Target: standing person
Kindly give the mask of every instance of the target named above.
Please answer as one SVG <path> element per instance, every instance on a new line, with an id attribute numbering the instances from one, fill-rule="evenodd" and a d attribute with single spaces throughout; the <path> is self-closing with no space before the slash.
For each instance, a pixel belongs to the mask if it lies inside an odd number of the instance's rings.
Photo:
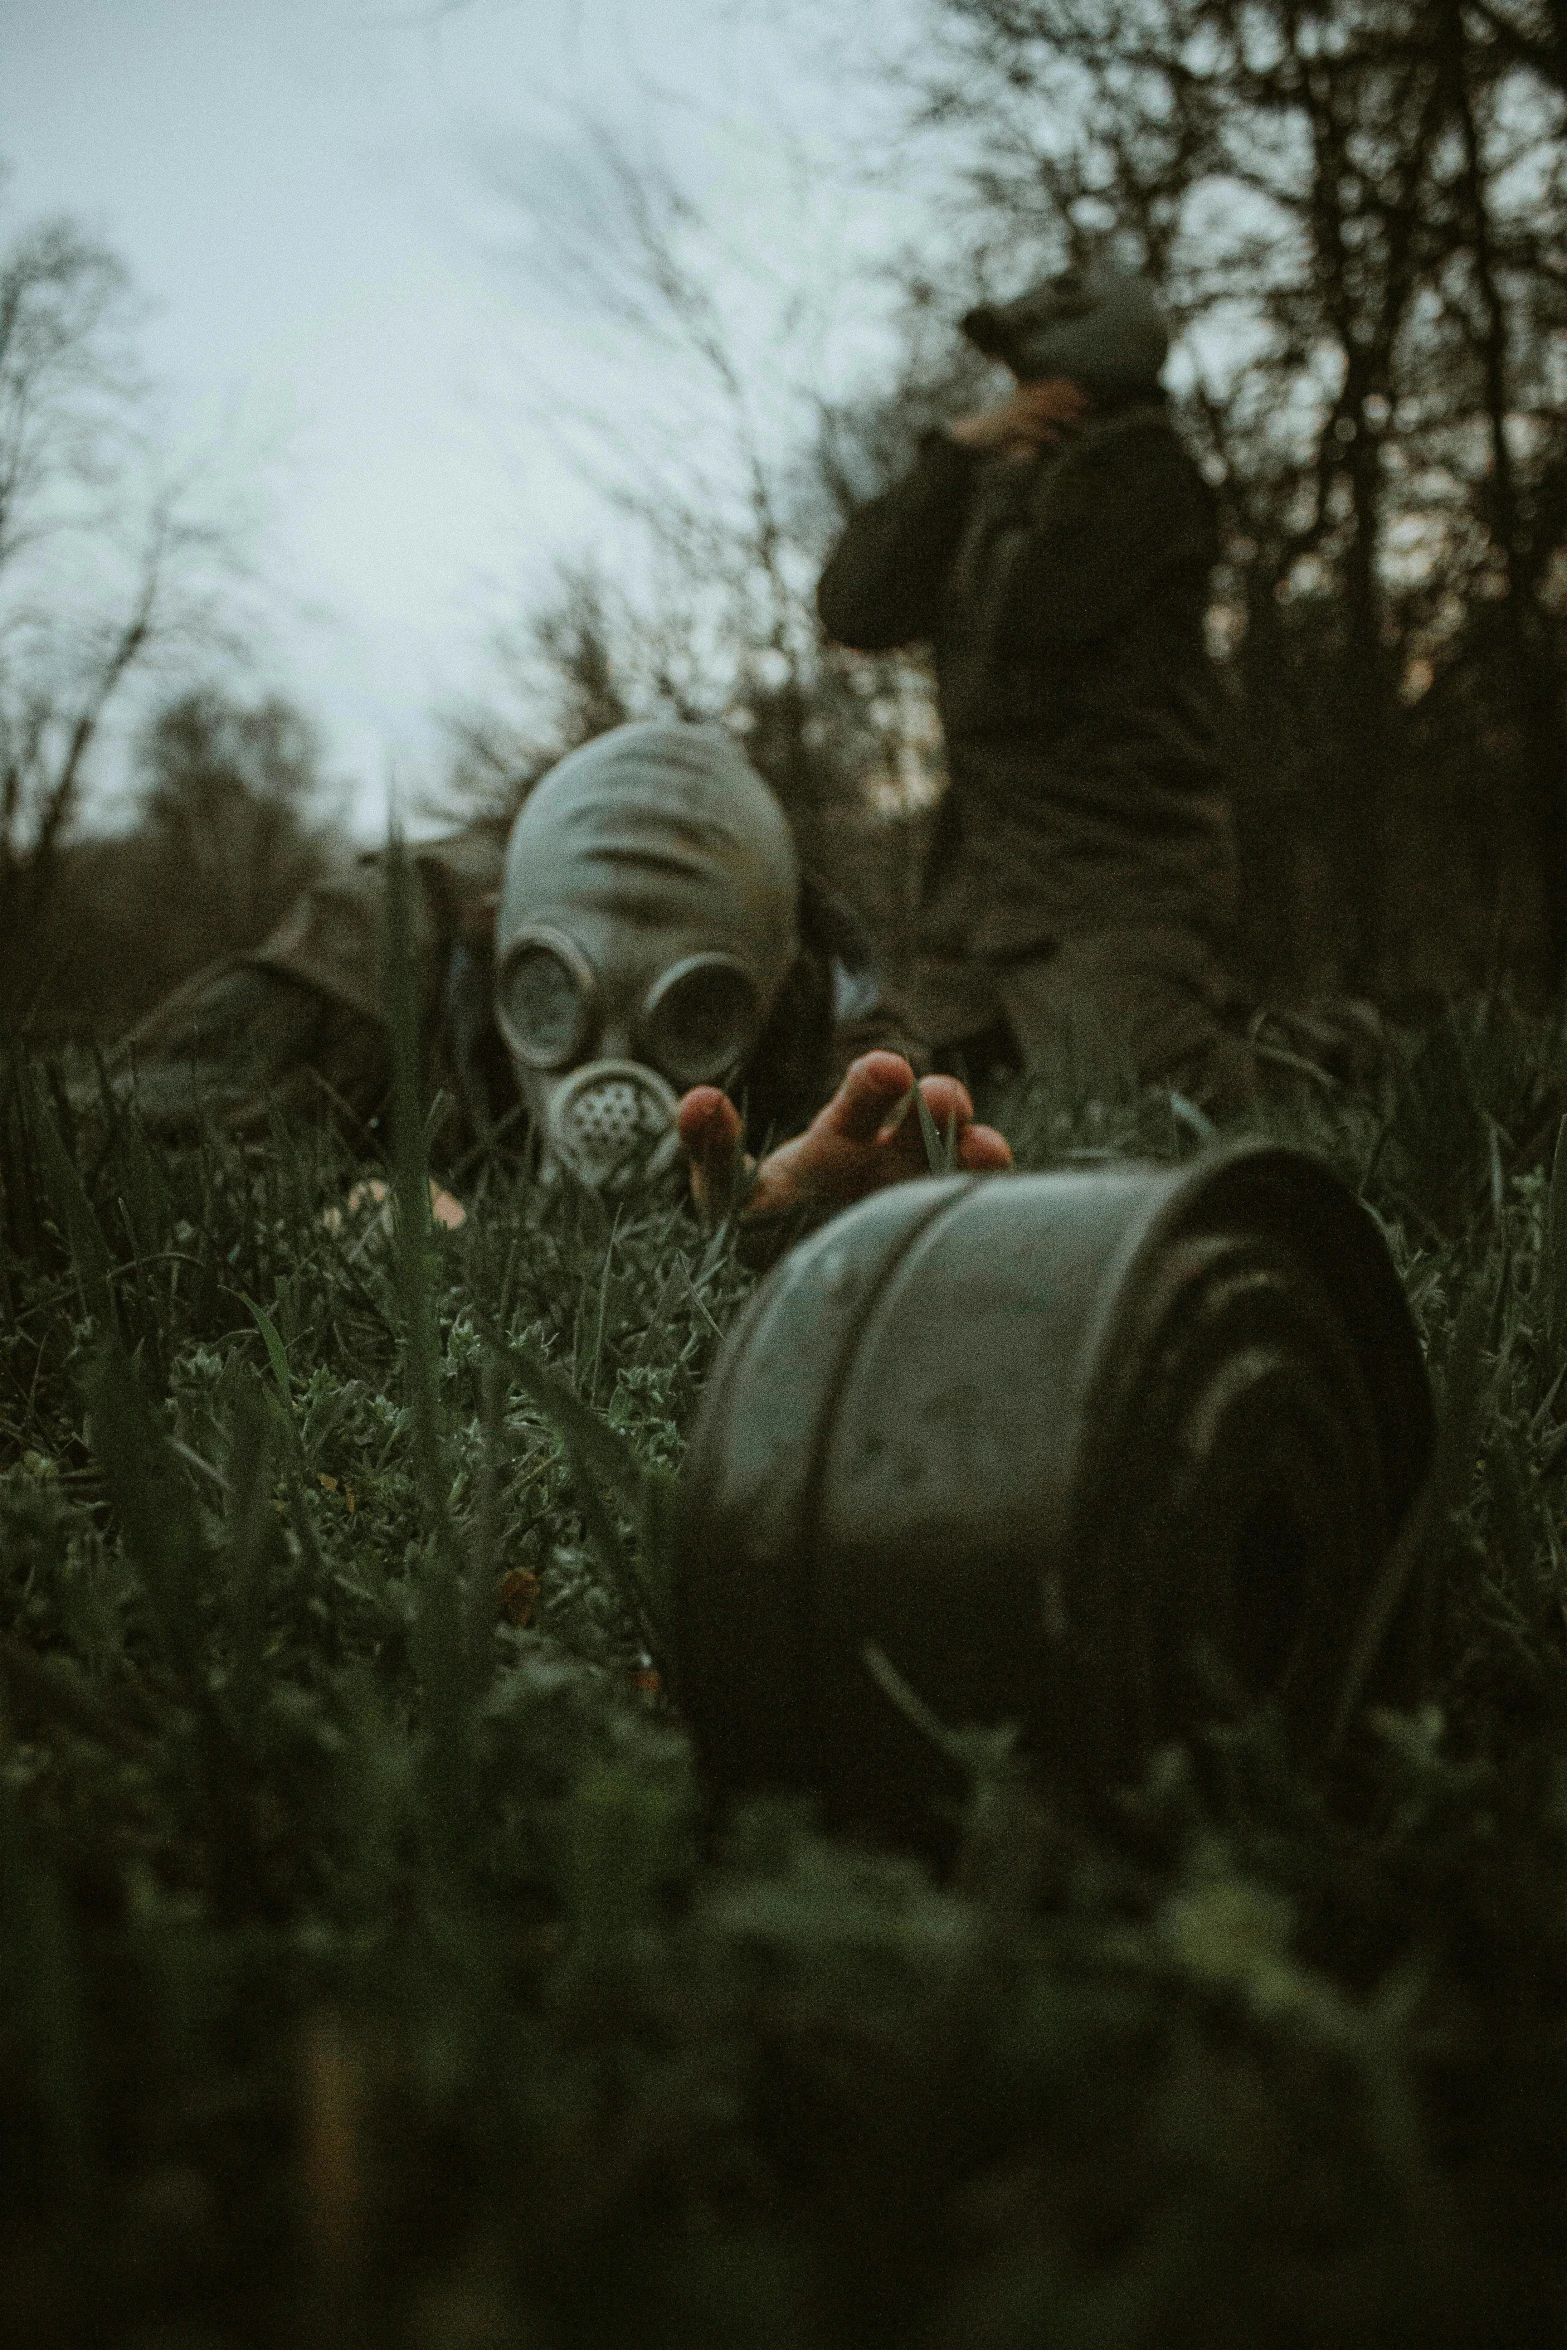
<path id="1" fill-rule="evenodd" d="M 942 1060 L 1003 1045 L 1031 1071 L 1066 1055 L 1090 1070 L 1116 1065 L 1222 1113 L 1245 1107 L 1254 1090 L 1251 1054 L 1223 1025 L 1231 990 L 1220 958 L 1235 915 L 1235 862 L 1228 806 L 1215 752 L 1217 684 L 1204 645 L 1204 619 L 1218 540 L 1214 498 L 1171 423 L 1159 379 L 1168 350 L 1167 326 L 1150 285 L 1103 262 L 1053 279 L 1009 304 L 972 311 L 961 324 L 971 343 L 1011 367 L 1016 386 L 1000 404 L 928 434 L 908 475 L 853 514 L 819 582 L 818 611 L 831 638 L 866 652 L 926 642 L 932 650 L 950 781 L 922 883 L 911 1010 Z"/>

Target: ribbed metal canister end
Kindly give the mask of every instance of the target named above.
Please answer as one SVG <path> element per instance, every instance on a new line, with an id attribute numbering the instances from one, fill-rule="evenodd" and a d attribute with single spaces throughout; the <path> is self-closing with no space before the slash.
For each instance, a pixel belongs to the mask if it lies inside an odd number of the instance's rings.
<path id="1" fill-rule="evenodd" d="M 715 1785 L 814 1789 L 832 1818 L 906 1834 L 957 1788 L 952 1772 L 866 1668 L 873 1647 L 948 1725 L 1016 1723 L 1045 1771 L 1091 1789 L 1134 1773 L 1152 1745 L 1234 1704 L 1276 1703 L 1308 1749 L 1331 1736 L 1354 1657 L 1364 1671 L 1367 1609 L 1383 1611 L 1382 1679 L 1398 1681 L 1406 1616 L 1379 1581 L 1427 1469 L 1433 1418 L 1419 1345 L 1381 1233 L 1353 1195 L 1313 1158 L 1274 1146 L 1244 1146 L 1174 1170 L 1131 1164 L 1048 1175 L 916 1182 L 862 1203 L 816 1234 L 763 1284 L 717 1360 L 683 1475 L 678 1576 L 680 1691 Z"/>

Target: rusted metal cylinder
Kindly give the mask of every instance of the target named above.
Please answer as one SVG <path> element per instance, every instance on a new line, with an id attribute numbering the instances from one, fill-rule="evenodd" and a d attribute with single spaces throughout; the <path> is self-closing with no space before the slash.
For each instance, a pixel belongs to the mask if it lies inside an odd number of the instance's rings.
<path id="1" fill-rule="evenodd" d="M 679 1690 L 710 1776 L 722 1788 L 814 1788 L 833 1820 L 917 1834 L 951 1771 L 868 1673 L 871 1643 L 949 1726 L 1017 1722 L 1044 1768 L 1092 1789 L 1129 1775 L 1157 1741 L 1212 1716 L 1219 1687 L 1278 1701 L 1306 1746 L 1327 1736 L 1371 1592 L 1428 1467 L 1433 1418 L 1422 1357 L 1397 1277 L 1377 1227 L 1349 1190 L 1306 1154 L 1251 1145 L 1174 1170 L 1131 1163 L 1035 1176 L 931 1179 L 885 1190 L 832 1222 L 776 1267 L 730 1333 L 713 1373 L 683 1472 L 676 1599 Z"/>

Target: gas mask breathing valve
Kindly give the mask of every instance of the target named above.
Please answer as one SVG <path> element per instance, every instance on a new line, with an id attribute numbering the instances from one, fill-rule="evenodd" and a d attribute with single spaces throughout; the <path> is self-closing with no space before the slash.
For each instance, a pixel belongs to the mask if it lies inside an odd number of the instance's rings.
<path id="1" fill-rule="evenodd" d="M 583 1065 L 552 1090 L 545 1119 L 549 1152 L 580 1181 L 594 1188 L 606 1184 L 633 1162 L 644 1167 L 650 1176 L 663 1175 L 674 1163 L 680 1146 L 675 1124 L 678 1099 L 666 1081 L 644 1064 L 622 1060 L 599 1060 Z"/>

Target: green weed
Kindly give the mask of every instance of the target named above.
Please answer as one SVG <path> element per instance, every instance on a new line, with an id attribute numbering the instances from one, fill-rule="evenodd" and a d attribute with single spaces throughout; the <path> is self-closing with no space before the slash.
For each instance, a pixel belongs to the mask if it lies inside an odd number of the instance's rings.
<path id="1" fill-rule="evenodd" d="M 1567 1504 L 1567 1170 L 1554 1039 L 1480 1010 L 1398 1064 L 1380 1097 L 1336 1105 L 1310 1089 L 1273 1126 L 1328 1153 L 1381 1217 L 1426 1340 L 1446 1426 L 1423 1556 L 1443 1566 L 1429 1703 L 1372 1725 L 1350 1801 L 1328 1801 L 1264 1719 L 1161 1756 L 1114 1831 L 1051 1812 L 996 1741 L 951 1740 L 973 1790 L 953 1876 L 823 1838 L 796 1806 L 710 1812 L 663 1677 L 670 1482 L 713 1349 L 749 1279 L 673 1197 L 596 1201 L 493 1162 L 474 1171 L 461 1232 L 430 1221 L 416 1058 L 404 1050 L 386 1168 L 395 1214 L 347 1203 L 362 1170 L 313 1133 L 162 1151 L 114 1101 L 14 1066 L 0 1088 L 0 2338 L 33 2344 L 705 2345 L 1020 2350 L 1034 2346 L 1545 2340 L 1561 2295 L 1567 2112 L 1567 1731 L 1562 1524 Z M 1169 1103 L 1016 1096 L 1003 1115 L 1034 1164 L 1123 1149 L 1184 1156 L 1202 1138 Z"/>

